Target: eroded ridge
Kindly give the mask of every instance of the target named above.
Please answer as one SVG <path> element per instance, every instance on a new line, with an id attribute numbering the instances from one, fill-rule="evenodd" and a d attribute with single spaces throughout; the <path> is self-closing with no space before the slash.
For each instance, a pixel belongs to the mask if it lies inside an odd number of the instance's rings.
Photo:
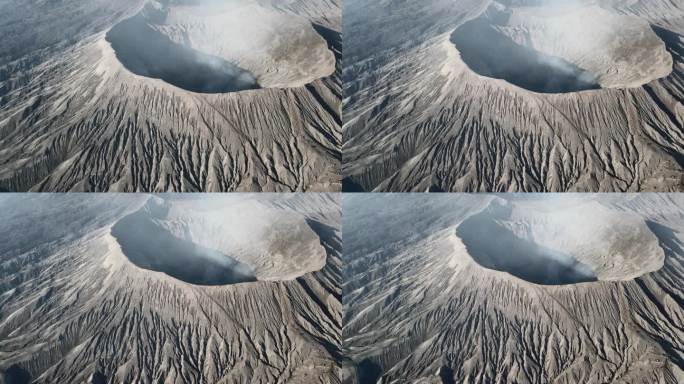
<path id="1" fill-rule="evenodd" d="M 503 195 L 465 194 L 350 194 L 344 196 L 345 269 L 343 338 L 349 359 L 343 363 L 343 375 L 358 383 L 409 382 L 413 383 L 518 382 L 563 383 L 616 381 L 673 384 L 683 382 L 681 352 L 684 346 L 680 320 L 684 314 L 682 276 L 684 253 L 684 199 L 678 194 L 507 194 Z M 483 249 L 506 240 L 510 249 L 497 249 L 488 255 L 500 266 L 515 255 L 532 264 L 517 263 L 518 275 L 541 270 L 545 266 L 533 258 L 563 257 L 562 268 L 586 265 L 598 281 L 541 286 L 512 275 L 484 268 L 474 260 L 472 241 Z M 480 236 L 465 243 L 454 234 L 456 230 Z"/>
<path id="2" fill-rule="evenodd" d="M 161 381 L 180 383 L 273 383 L 283 380 L 294 383 L 338 383 L 337 365 L 340 354 L 341 310 L 341 232 L 339 226 L 340 205 L 335 194 L 178 194 L 150 195 L 137 194 L 2 194 L 0 200 L 4 219 L 0 223 L 0 232 L 6 235 L 0 246 L 0 383 L 151 383 Z M 298 278 L 286 279 L 282 271 L 277 282 L 264 281 L 264 267 L 254 260 L 274 261 L 265 247 L 252 242 L 251 252 L 240 253 L 230 235 L 252 233 L 251 241 L 277 229 L 254 225 L 263 216 L 282 222 L 280 216 L 297 218 L 313 231 L 325 252 L 324 266 L 311 274 L 300 268 Z M 156 271 L 142 268 L 130 261 L 136 251 L 139 263 L 155 264 Z M 213 279 L 226 278 L 218 274 L 232 274 L 236 284 Z M 289 227 L 278 230 L 282 238 L 290 231 L 306 233 Z M 278 270 L 294 269 L 286 263 L 278 263 Z M 316 251 L 300 254 L 318 260 Z M 200 280 L 192 283 L 179 278 Z M 245 227 L 242 233 L 233 227 Z M 225 264 L 228 255 L 234 260 Z"/>

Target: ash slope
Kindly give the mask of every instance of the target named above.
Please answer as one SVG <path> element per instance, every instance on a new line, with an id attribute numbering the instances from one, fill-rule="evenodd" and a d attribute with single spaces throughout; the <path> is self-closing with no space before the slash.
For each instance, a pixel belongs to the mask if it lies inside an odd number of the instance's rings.
<path id="1" fill-rule="evenodd" d="M 343 168 L 344 190 L 389 191 L 680 191 L 684 182 L 683 92 L 684 84 L 684 9 L 681 2 L 612 0 L 551 2 L 547 1 L 501 1 L 471 0 L 458 2 L 438 0 L 416 3 L 392 1 L 369 3 L 352 0 L 344 3 L 345 84 Z M 478 46 L 489 46 L 498 35 L 490 30 L 478 30 L 478 21 L 500 9 L 515 9 L 511 24 L 525 18 L 530 9 L 541 9 L 559 3 L 588 8 L 586 14 L 571 22 L 587 23 L 585 30 L 559 37 L 560 44 L 554 47 L 537 40 L 532 49 L 549 55 L 535 73 L 549 72 L 549 62 L 570 58 L 567 72 L 606 69 L 606 73 L 587 76 L 587 84 L 575 86 L 585 91 L 565 93 L 539 93 L 483 75 L 492 72 L 501 79 L 507 75 L 526 76 L 533 72 L 507 65 L 515 59 L 531 59 L 530 53 L 520 48 L 494 60 L 488 72 L 465 64 L 484 64 L 488 57 L 471 57 L 469 51 L 459 52 L 456 37 L 470 39 L 458 29 L 471 22 L 474 37 L 487 36 L 487 41 L 464 47 L 480 55 L 494 53 L 522 42 L 535 42 L 536 33 L 553 27 L 554 23 L 512 28 L 498 44 L 478 52 Z M 596 47 L 590 39 L 585 52 L 577 51 L 572 42 L 586 36 L 605 37 L 610 44 Z M 626 47 L 611 52 L 611 44 L 619 42 Z M 652 51 L 641 49 L 637 42 L 658 48 Z M 540 79 L 519 79 L 519 85 Z M 609 30 L 612 25 L 626 30 Z M 602 89 L 593 89 L 596 83 L 602 84 Z M 667 53 L 657 47 L 662 43 Z M 644 26 L 643 34 L 636 26 Z"/>
<path id="2" fill-rule="evenodd" d="M 72 0 L 56 2 L 4 2 L 0 7 L 0 33 L 6 37 L 0 44 L 0 191 L 134 191 L 157 192 L 188 191 L 334 191 L 340 190 L 341 106 L 342 88 L 337 66 L 341 60 L 340 11 L 337 1 L 286 1 L 248 0 L 224 3 L 225 7 L 242 7 L 251 11 L 214 12 L 222 3 L 208 0 L 199 2 L 130 0 L 117 2 Z M 320 63 L 307 59 L 307 53 L 326 51 Z M 227 26 L 239 29 L 244 35 L 233 35 Z M 230 77 L 240 77 L 236 86 Z M 224 13 L 229 21 L 219 20 Z"/>
<path id="3" fill-rule="evenodd" d="M 1 197 L 0 204 L 6 214 L 0 228 L 3 238 L 0 252 L 0 382 L 129 383 L 277 383 L 339 383 L 338 362 L 341 326 L 341 275 L 340 205 L 334 196 L 325 194 L 289 195 L 178 196 L 108 195 L 8 195 Z M 258 234 L 262 229 L 258 219 L 264 211 L 270 219 L 285 218 L 287 223 L 306 222 L 305 236 L 267 238 L 246 245 L 233 242 L 230 236 L 219 236 L 239 229 Z M 146 241 L 156 246 L 156 254 L 130 240 L 114 234 L 114 227 L 124 220 L 130 229 L 148 234 Z M 201 266 L 207 267 L 205 278 L 213 278 L 219 263 L 247 277 L 231 281 L 195 281 Z M 280 251 L 308 243 L 313 232 L 317 241 L 310 254 L 295 254 L 282 261 L 267 245 L 278 243 Z M 185 242 L 186 255 L 164 254 L 164 243 L 170 239 Z M 249 210 L 254 221 L 241 220 L 238 214 L 243 209 Z M 131 223 L 131 215 L 138 215 L 138 224 Z M 161 230 L 168 232 L 164 238 L 155 234 Z M 291 225 L 280 231 L 292 233 Z"/>
<path id="4" fill-rule="evenodd" d="M 678 194 L 642 194 L 638 195 L 581 195 L 577 196 L 539 195 L 450 195 L 350 195 L 343 198 L 345 213 L 343 220 L 345 239 L 343 301 L 343 344 L 349 360 L 344 370 L 345 383 L 401 382 L 414 383 L 606 383 L 681 383 L 684 379 L 684 290 L 684 199 Z M 532 272 L 541 265 L 548 268 L 551 258 L 567 267 L 593 273 L 594 279 L 534 282 L 532 275 L 512 272 Z M 517 253 L 522 249 L 502 234 L 502 227 L 518 242 L 530 240 L 544 252 L 548 262 L 516 264 L 514 258 L 532 257 L 535 252 Z M 464 233 L 484 218 L 488 226 L 499 226 L 498 237 L 486 239 L 492 227 L 479 233 L 486 246 L 476 244 Z M 506 242 L 500 252 L 487 255 L 499 265 L 486 264 L 482 257 L 486 247 Z"/>

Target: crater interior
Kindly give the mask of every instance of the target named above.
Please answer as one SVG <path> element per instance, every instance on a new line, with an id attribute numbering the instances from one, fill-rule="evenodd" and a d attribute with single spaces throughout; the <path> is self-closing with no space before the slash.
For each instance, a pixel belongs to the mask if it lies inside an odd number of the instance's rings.
<path id="1" fill-rule="evenodd" d="M 140 13 L 116 25 L 105 35 L 119 62 L 132 73 L 142 76 L 159 79 L 185 90 L 201 93 L 222 93 L 261 88 L 287 88 L 303 86 L 317 79 L 331 75 L 335 69 L 335 58 L 327 43 L 310 22 L 302 17 L 265 8 L 246 1 L 233 1 L 223 2 L 208 0 L 184 3 L 167 1 L 149 1 Z"/>
<path id="2" fill-rule="evenodd" d="M 529 239 L 518 236 L 509 228 L 496 220 L 497 217 L 504 217 L 510 213 L 510 207 L 492 205 L 484 211 L 465 220 L 457 229 L 457 234 L 466 246 L 471 257 L 479 264 L 486 268 L 505 272 L 532 283 L 546 285 L 561 285 L 579 283 L 598 280 L 593 271 L 588 265 L 582 263 L 568 253 L 543 246 Z"/>
<path id="3" fill-rule="evenodd" d="M 148 206 L 144 209 L 136 212 L 125 217 L 114 225 L 111 232 L 121 246 L 122 251 L 126 257 L 138 267 L 164 273 L 180 280 L 197 285 L 225 285 L 256 281 L 253 268 L 228 255 L 213 249 L 205 247 L 183 238 L 176 236 L 156 219 L 164 217 L 169 211 L 162 206 Z"/>
<path id="4" fill-rule="evenodd" d="M 259 88 L 259 84 L 253 74 L 219 57 L 207 54 L 175 42 L 147 25 L 141 16 L 136 16 L 118 24 L 108 32 L 106 37 L 114 50 L 118 59 L 128 70 L 137 75 L 159 79 L 178 87 L 195 93 L 226 93 Z"/>
<path id="5" fill-rule="evenodd" d="M 659 244 L 659 240 L 642 219 L 611 210 L 597 203 L 577 204 L 565 206 L 561 203 L 553 205 L 555 209 L 541 208 L 533 202 L 524 202 L 512 204 L 495 201 L 482 211 L 464 220 L 456 230 L 456 234 L 463 242 L 472 259 L 485 268 L 505 272 L 532 283 L 546 285 L 566 285 L 599 280 L 604 281 L 629 280 L 662 268 L 664 260 L 664 252 Z"/>
<path id="6" fill-rule="evenodd" d="M 188 283 L 199 285 L 224 285 L 258 281 L 290 280 L 322 268 L 325 264 L 327 255 L 319 237 L 305 218 L 290 212 L 271 209 L 250 201 L 230 204 L 220 200 L 213 205 L 207 203 L 200 213 L 198 206 L 179 200 L 169 204 L 163 200 L 151 199 L 141 209 L 119 220 L 111 229 L 111 234 L 117 241 L 123 253 L 132 263 L 141 268 L 161 272 Z"/>
<path id="7" fill-rule="evenodd" d="M 672 72 L 673 61 L 664 43 L 647 22 L 636 17 L 623 15 L 587 2 L 569 3 L 544 1 L 536 5 L 509 6 L 496 1 L 479 17 L 463 24 L 452 33 L 451 40 L 468 67 L 479 75 L 503 80 L 528 90 L 540 93 L 565 93 L 604 88 L 627 88 L 638 87 L 659 78 L 665 77 Z"/>

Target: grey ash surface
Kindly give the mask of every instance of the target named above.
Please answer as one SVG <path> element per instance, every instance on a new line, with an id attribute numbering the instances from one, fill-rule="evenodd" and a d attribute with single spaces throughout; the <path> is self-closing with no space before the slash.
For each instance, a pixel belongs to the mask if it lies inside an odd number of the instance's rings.
<path id="1" fill-rule="evenodd" d="M 341 62 L 340 3 L 328 0 L 279 2 L 250 0 L 223 3 L 210 1 L 191 2 L 129 0 L 116 2 L 75 0 L 59 1 L 27 1 L 0 2 L 0 74 L 0 191 L 190 192 L 261 191 L 280 192 L 341 190 L 341 112 L 342 86 L 337 67 Z M 235 28 L 240 34 L 220 35 L 222 26 Z M 216 20 L 224 10 L 228 21 Z M 223 5 L 221 13 L 210 8 Z M 257 43 L 247 51 L 240 47 Z"/>
<path id="2" fill-rule="evenodd" d="M 341 244 L 339 200 L 332 194 L 258 195 L 231 194 L 213 195 L 75 194 L 0 194 L 0 206 L 2 213 L 0 252 L 0 384 L 54 383 L 276 383 L 339 383 L 339 368 L 341 320 Z M 278 262 L 278 256 L 255 244 L 251 257 L 227 251 L 231 244 L 221 244 L 222 236 L 238 224 L 257 234 L 261 228 L 246 222 L 234 223 L 213 214 L 220 207 L 224 216 L 242 207 L 257 216 L 267 210 L 270 218 L 294 215 L 309 223 L 326 258 L 319 269 L 276 281 L 258 281 L 244 273 L 244 264 Z M 240 258 L 240 272 L 233 259 Z"/>
<path id="3" fill-rule="evenodd" d="M 353 0 L 344 2 L 345 91 L 342 175 L 345 191 L 406 192 L 551 192 L 684 191 L 684 122 L 682 102 L 684 98 L 684 9 L 681 2 L 601 0 L 546 1 L 430 0 L 418 3 L 399 1 L 368 2 Z"/>
<path id="4" fill-rule="evenodd" d="M 570 383 L 680 384 L 684 379 L 684 331 L 679 320 L 684 314 L 684 199 L 678 194 L 553 195 L 417 194 L 345 194 L 344 199 L 343 312 L 344 382 L 350 384 L 381 383 L 519 383 L 523 384 Z M 660 263 L 634 277 L 625 275 L 624 265 L 646 260 L 654 256 Z M 653 243 L 650 247 L 629 257 L 624 246 L 636 247 L 632 241 Z M 575 237 L 573 233 L 592 225 L 591 232 L 607 231 L 599 235 Z M 606 267 L 624 275 L 605 274 Z M 585 275 L 590 269 L 599 279 Z M 583 263 L 579 276 L 577 260 Z M 572 212 L 581 209 L 579 217 Z"/>

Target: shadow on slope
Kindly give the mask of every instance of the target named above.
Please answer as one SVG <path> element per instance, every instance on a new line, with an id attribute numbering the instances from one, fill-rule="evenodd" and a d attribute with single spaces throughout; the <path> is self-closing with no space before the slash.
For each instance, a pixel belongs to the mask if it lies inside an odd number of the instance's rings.
<path id="1" fill-rule="evenodd" d="M 29 372 L 15 364 L 6 369 L 3 374 L 4 384 L 27 384 L 31 382 L 31 378 Z"/>
<path id="2" fill-rule="evenodd" d="M 356 370 L 357 380 L 358 384 L 376 384 L 382 375 L 382 370 L 380 366 L 369 359 L 365 359 L 357 364 Z"/>

